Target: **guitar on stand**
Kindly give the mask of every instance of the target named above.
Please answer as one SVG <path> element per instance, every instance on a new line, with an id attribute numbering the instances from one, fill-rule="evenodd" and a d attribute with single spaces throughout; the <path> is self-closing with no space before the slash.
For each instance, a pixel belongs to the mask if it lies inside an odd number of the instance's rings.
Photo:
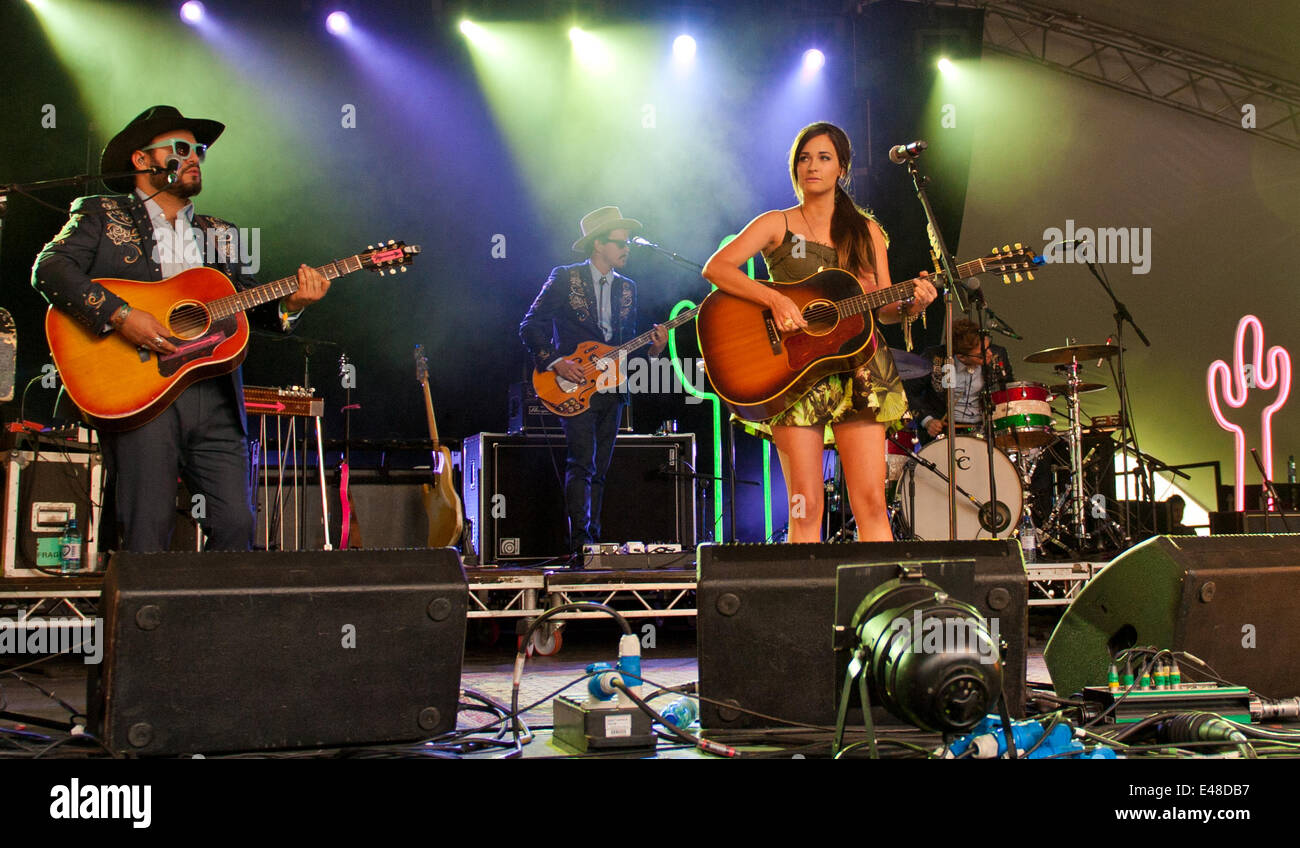
<path id="1" fill-rule="evenodd" d="M 351 548 L 361 549 L 363 546 L 359 522 L 349 487 L 350 469 L 350 413 L 359 406 L 351 402 L 352 385 L 348 359 L 346 354 L 341 354 L 340 359 L 340 376 L 347 387 L 345 403 L 343 410 L 345 421 L 344 453 L 339 469 L 340 505 L 341 514 L 340 549 L 345 550 Z"/>
<path id="2" fill-rule="evenodd" d="M 414 354 L 417 379 L 422 388 L 431 443 L 431 472 L 434 478 L 434 483 L 423 485 L 423 498 L 429 525 L 427 544 L 431 548 L 454 546 L 460 540 L 464 525 L 463 506 L 452 479 L 452 458 L 448 448 L 440 444 L 428 381 L 428 365 L 422 345 L 416 345 Z"/>

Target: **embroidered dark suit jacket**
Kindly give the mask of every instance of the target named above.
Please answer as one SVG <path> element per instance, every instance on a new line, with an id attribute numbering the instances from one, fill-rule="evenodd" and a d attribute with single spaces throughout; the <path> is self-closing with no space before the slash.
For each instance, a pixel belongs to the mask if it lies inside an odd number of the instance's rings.
<path id="1" fill-rule="evenodd" d="M 519 326 L 519 333 L 538 370 L 545 370 L 554 359 L 571 354 L 578 344 L 591 340 L 605 342 L 599 323 L 598 307 L 591 263 L 555 267 Z M 617 345 L 637 336 L 637 297 L 635 281 L 611 270 L 613 277 L 610 293 L 613 333 L 610 344 Z"/>
<path id="2" fill-rule="evenodd" d="M 146 282 L 163 280 L 155 246 L 153 226 L 145 206 L 134 195 L 86 196 L 73 201 L 69 222 L 39 253 L 33 268 L 32 285 L 54 306 L 101 335 L 113 332 L 110 317 L 125 301 L 92 280 L 99 278 L 118 278 Z M 225 274 L 240 291 L 258 285 L 254 278 L 242 270 L 238 241 L 238 229 L 228 222 L 211 216 L 194 214 L 194 226 L 203 231 L 205 243 L 220 245 L 220 256 L 207 256 L 207 265 Z M 249 311 L 250 322 L 270 329 L 283 330 L 278 313 L 278 303 L 272 302 Z M 229 374 L 210 379 L 231 379 L 242 425 L 247 433 L 241 368 Z"/>

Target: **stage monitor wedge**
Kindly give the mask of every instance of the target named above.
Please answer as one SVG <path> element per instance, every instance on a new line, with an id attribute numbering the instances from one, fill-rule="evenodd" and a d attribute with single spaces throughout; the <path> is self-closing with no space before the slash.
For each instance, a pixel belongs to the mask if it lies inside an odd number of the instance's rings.
<path id="1" fill-rule="evenodd" d="M 1043 654 L 1057 694 L 1065 697 L 1089 685 L 1105 685 L 1112 654 L 1125 647 L 1144 646 L 1188 652 L 1209 664 L 1224 680 L 1249 687 L 1269 699 L 1300 696 L 1300 534 L 1227 536 L 1163 536 L 1151 538 L 1121 554 L 1092 579 L 1069 606 L 1050 639 Z M 1179 664 L 1184 678 L 1205 679 L 1188 663 Z"/>
<path id="2" fill-rule="evenodd" d="M 103 595 L 105 649 L 101 671 L 90 675 L 88 698 L 90 723 L 112 751 L 140 755 L 258 751 L 417 741 L 455 729 L 469 592 L 456 551 L 447 548 L 348 551 L 116 554 L 109 563 Z"/>
<path id="3" fill-rule="evenodd" d="M 1024 715 L 1027 637 L 1028 581 L 1018 544 L 1010 540 L 761 545 L 757 544 L 703 545 L 699 547 L 697 621 L 700 696 L 721 703 L 701 702 L 701 726 L 713 730 L 784 726 L 781 722 L 753 714 L 825 726 L 833 725 L 846 652 L 835 653 L 834 629 L 837 615 L 837 571 L 841 566 L 878 565 L 892 578 L 899 564 L 922 564 L 926 579 L 951 583 L 952 597 L 974 605 L 986 619 L 997 619 L 1001 638 L 1006 647 L 1004 687 L 1012 714 Z M 882 711 L 872 711 L 878 722 L 898 723 Z M 851 612 L 860 598 L 843 600 Z"/>

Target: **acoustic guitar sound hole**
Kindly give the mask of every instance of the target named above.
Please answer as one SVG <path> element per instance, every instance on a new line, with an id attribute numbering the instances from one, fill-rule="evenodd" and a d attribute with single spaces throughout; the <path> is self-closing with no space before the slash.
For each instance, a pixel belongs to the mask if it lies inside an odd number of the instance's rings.
<path id="1" fill-rule="evenodd" d="M 188 340 L 198 338 L 206 332 L 210 325 L 210 316 L 206 308 L 199 302 L 190 301 L 180 303 L 173 307 L 168 316 L 168 324 L 171 334 L 175 337 Z"/>
<path id="2" fill-rule="evenodd" d="M 814 300 L 804 306 L 801 313 L 808 324 L 806 331 L 809 335 L 820 336 L 830 333 L 838 323 L 838 310 L 833 302 L 825 300 Z"/>

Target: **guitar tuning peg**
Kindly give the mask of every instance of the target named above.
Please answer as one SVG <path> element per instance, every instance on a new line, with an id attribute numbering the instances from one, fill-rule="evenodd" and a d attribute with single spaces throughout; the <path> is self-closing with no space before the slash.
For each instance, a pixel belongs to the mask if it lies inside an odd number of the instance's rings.
<path id="1" fill-rule="evenodd" d="M 374 250 L 374 246 L 369 244 L 367 246 L 368 251 L 369 250 Z"/>
<path id="2" fill-rule="evenodd" d="M 395 240 L 391 239 L 389 239 L 387 243 L 390 245 L 391 245 L 395 244 Z"/>
<path id="3" fill-rule="evenodd" d="M 1003 273 L 1002 278 L 1004 285 L 1009 285 L 1011 282 L 1009 275 Z"/>
<path id="4" fill-rule="evenodd" d="M 1014 246 L 1017 251 L 1019 251 L 1023 249 L 1023 247 L 1022 243 L 1015 243 Z"/>
<path id="5" fill-rule="evenodd" d="M 397 272 L 395 268 L 390 268 L 389 271 L 390 275 L 396 275 Z"/>
<path id="6" fill-rule="evenodd" d="M 1000 250 L 995 246 L 991 248 L 990 253 L 996 256 L 996 255 L 1000 255 Z"/>
<path id="7" fill-rule="evenodd" d="M 1014 275 L 1014 280 L 1018 283 L 1023 281 L 1022 275 L 1018 271 Z"/>
<path id="8" fill-rule="evenodd" d="M 1032 272 L 1026 272 L 1026 275 L 1027 279 L 1031 281 L 1035 279 Z"/>
<path id="9" fill-rule="evenodd" d="M 400 269 L 401 272 L 404 273 L 407 271 L 407 268 L 404 264 Z"/>
<path id="10" fill-rule="evenodd" d="M 1001 249 L 1005 252 L 1010 253 L 1011 249 L 1009 245 L 1003 245 L 1005 246 Z"/>

